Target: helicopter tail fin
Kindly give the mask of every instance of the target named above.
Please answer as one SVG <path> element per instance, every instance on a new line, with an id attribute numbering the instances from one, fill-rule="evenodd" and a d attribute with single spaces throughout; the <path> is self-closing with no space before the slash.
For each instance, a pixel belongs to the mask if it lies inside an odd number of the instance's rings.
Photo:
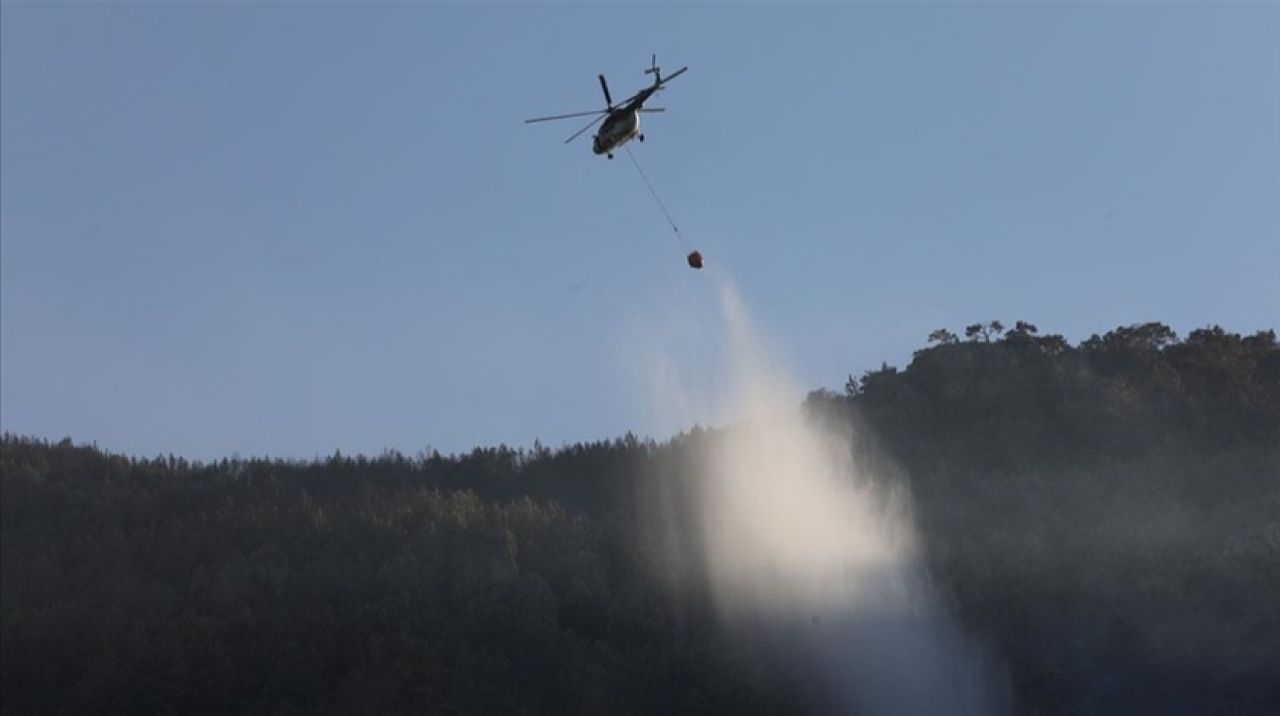
<path id="1" fill-rule="evenodd" d="M 651 66 L 643 72 L 646 74 L 653 74 L 655 79 L 654 78 L 655 85 L 660 85 L 662 81 L 660 68 L 656 64 L 656 53 L 651 56 Z"/>

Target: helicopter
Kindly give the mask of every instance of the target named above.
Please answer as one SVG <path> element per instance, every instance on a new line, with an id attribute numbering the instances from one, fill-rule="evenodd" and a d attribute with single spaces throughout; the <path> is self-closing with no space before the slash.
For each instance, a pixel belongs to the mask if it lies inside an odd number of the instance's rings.
<path id="1" fill-rule="evenodd" d="M 665 108 L 647 108 L 642 106 L 653 94 L 664 88 L 666 84 L 686 71 L 688 67 L 683 67 L 664 79 L 656 62 L 656 55 L 651 55 L 651 68 L 644 70 L 644 74 L 654 74 L 653 84 L 642 89 L 630 97 L 616 104 L 612 100 L 604 74 L 598 76 L 606 102 L 606 109 L 527 119 L 524 123 L 531 123 L 595 115 L 601 115 L 564 141 L 566 145 L 604 119 L 604 123 L 593 137 L 592 152 L 597 155 L 604 154 L 611 160 L 615 151 L 634 137 L 643 143 L 645 136 L 640 131 L 639 113 L 664 112 Z"/>

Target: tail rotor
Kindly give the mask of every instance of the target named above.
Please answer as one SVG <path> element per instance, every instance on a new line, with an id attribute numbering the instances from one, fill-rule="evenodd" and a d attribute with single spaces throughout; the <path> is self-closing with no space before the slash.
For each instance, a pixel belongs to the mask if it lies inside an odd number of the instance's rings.
<path id="1" fill-rule="evenodd" d="M 651 56 L 651 67 L 643 71 L 646 74 L 650 74 L 654 75 L 654 88 L 659 89 L 664 88 L 665 84 L 671 81 L 688 70 L 688 67 L 683 67 L 665 78 L 662 77 L 660 68 L 656 63 L 656 54 Z"/>
<path id="2" fill-rule="evenodd" d="M 662 81 L 660 68 L 656 64 L 656 54 L 651 54 L 651 67 L 643 71 L 646 74 L 653 74 L 655 77 L 655 85 L 661 85 Z"/>

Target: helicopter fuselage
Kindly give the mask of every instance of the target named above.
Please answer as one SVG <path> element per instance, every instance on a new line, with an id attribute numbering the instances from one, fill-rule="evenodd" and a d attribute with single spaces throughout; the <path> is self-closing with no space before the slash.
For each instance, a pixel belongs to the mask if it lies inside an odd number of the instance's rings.
<path id="1" fill-rule="evenodd" d="M 629 106 L 613 111 L 607 118 L 594 138 L 592 148 L 594 155 L 611 154 L 620 147 L 639 133 L 640 122 L 638 108 L 633 109 Z"/>
<path id="2" fill-rule="evenodd" d="M 640 121 L 639 114 L 645 103 L 662 85 L 656 81 L 653 86 L 644 88 L 634 96 L 623 106 L 610 112 L 593 141 L 593 151 L 596 155 L 607 154 L 611 156 L 614 151 L 639 134 Z"/>

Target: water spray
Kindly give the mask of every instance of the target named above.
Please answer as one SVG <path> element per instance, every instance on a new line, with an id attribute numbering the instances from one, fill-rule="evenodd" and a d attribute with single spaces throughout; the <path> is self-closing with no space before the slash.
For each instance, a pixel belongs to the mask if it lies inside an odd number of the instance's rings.
<path id="1" fill-rule="evenodd" d="M 732 422 L 709 439 L 699 441 L 690 479 L 661 486 L 663 497 L 649 502 L 658 511 L 649 524 L 671 524 L 672 514 L 687 515 L 686 524 L 659 537 L 674 564 L 696 554 L 713 605 L 727 634 L 741 642 L 744 653 L 765 654 L 769 673 L 786 673 L 804 686 L 814 712 L 879 715 L 952 714 L 999 714 L 1008 711 L 1007 678 L 993 659 L 954 625 L 931 588 L 919 554 L 905 485 L 868 472 L 845 436 L 807 417 L 797 405 L 801 392 L 758 340 L 747 310 L 727 281 L 721 283 L 721 302 L 728 358 L 721 370 L 729 385 L 721 410 Z M 699 387 L 666 383 L 650 390 L 659 410 L 688 403 Z M 671 380 L 671 365 L 660 376 Z"/>

